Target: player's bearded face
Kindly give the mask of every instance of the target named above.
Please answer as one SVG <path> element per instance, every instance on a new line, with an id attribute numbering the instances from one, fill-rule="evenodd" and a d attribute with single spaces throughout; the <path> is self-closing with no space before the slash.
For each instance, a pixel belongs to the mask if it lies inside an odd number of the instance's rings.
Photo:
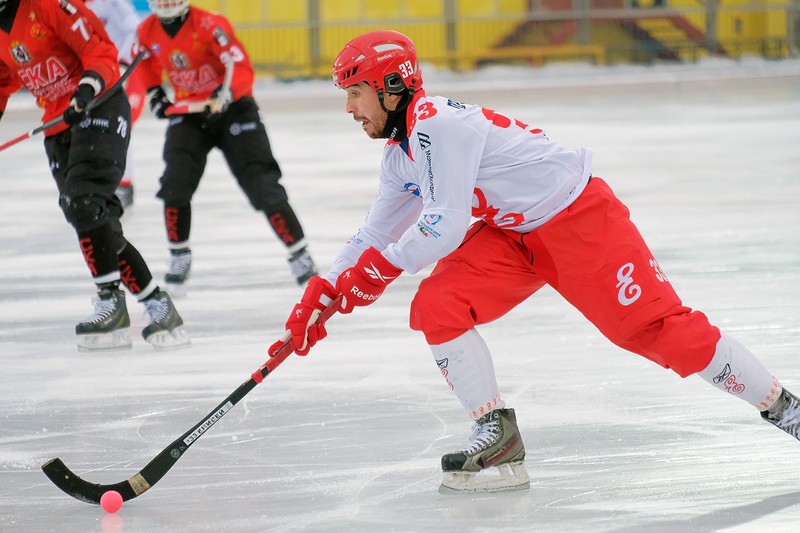
<path id="1" fill-rule="evenodd" d="M 381 137 L 387 122 L 388 114 L 381 107 L 376 91 L 369 84 L 362 83 L 347 88 L 346 112 L 352 114 L 354 119 L 361 124 L 362 128 L 370 138 L 377 139 Z"/>

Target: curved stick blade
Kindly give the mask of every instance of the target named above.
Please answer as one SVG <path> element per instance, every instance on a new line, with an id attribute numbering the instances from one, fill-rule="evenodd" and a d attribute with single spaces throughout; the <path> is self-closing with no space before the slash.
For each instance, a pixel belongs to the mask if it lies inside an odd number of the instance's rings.
<path id="1" fill-rule="evenodd" d="M 90 504 L 99 504 L 101 496 L 108 491 L 113 490 L 119 493 L 125 502 L 132 499 L 149 489 L 150 485 L 139 473 L 128 480 L 111 484 L 96 484 L 84 480 L 74 473 L 58 458 L 54 458 L 42 465 L 42 469 L 46 476 L 61 490 L 72 497 Z"/>

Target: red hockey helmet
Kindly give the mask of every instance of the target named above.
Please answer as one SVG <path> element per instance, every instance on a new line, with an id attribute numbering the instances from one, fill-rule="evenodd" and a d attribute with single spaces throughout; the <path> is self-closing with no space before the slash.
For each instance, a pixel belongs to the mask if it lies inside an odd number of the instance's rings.
<path id="1" fill-rule="evenodd" d="M 394 94 L 402 93 L 406 88 L 414 91 L 422 87 L 422 78 L 416 55 L 416 49 L 412 40 L 401 33 L 390 30 L 380 30 L 361 35 L 350 41 L 337 56 L 333 66 L 333 81 L 336 86 L 341 89 L 367 81 L 376 91 Z"/>

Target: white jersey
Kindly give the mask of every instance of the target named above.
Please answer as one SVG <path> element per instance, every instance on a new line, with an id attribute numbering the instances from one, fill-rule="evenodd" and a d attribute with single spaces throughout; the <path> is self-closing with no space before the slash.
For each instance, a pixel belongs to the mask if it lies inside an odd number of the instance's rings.
<path id="1" fill-rule="evenodd" d="M 407 272 L 414 273 L 446 256 L 460 245 L 473 217 L 482 219 L 491 226 L 526 233 L 539 227 L 570 205 L 582 192 L 590 178 L 591 152 L 586 149 L 571 150 L 549 140 L 543 131 L 492 110 L 439 97 L 428 97 L 423 94 L 415 103 L 407 139 L 400 143 L 388 142 L 384 150 L 378 194 L 363 225 L 343 249 L 325 278 L 334 284 L 339 274 L 354 264 L 363 250 L 373 245 L 393 264 Z"/>
<path id="2" fill-rule="evenodd" d="M 129 64 L 132 57 L 131 53 L 136 31 L 141 19 L 130 0 L 86 0 L 85 3 L 103 23 L 109 36 L 119 51 L 119 62 Z"/>

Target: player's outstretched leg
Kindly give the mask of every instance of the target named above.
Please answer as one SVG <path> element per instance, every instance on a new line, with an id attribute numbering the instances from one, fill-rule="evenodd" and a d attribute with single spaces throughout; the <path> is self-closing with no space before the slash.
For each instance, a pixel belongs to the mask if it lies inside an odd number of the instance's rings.
<path id="1" fill-rule="evenodd" d="M 168 349 L 188 345 L 190 341 L 188 335 L 184 329 L 182 320 L 174 306 L 168 293 L 158 288 L 152 295 L 142 301 L 150 317 L 150 323 L 142 331 L 143 338 L 157 349 Z"/>
<path id="2" fill-rule="evenodd" d="M 492 410 L 476 421 L 473 427 L 468 446 L 461 451 L 445 454 L 442 458 L 443 479 L 439 489 L 439 493 L 480 492 L 490 492 L 526 489 L 530 487 L 529 477 L 524 464 L 525 450 L 517 424 L 514 410 L 509 408 Z M 496 467 L 496 471 L 489 470 Z"/>
<path id="3" fill-rule="evenodd" d="M 800 440 L 800 399 L 785 389 L 782 392 L 776 403 L 766 411 L 762 411 L 761 415 L 763 419 L 781 429 L 787 433 Z"/>
<path id="4" fill-rule="evenodd" d="M 126 305 L 124 292 L 117 287 L 108 287 L 99 290 L 97 296 L 93 298 L 94 306 L 94 312 L 92 316 L 76 325 L 77 344 L 79 351 L 87 351 L 120 348 L 131 348 L 131 341 L 128 329 L 130 325 L 129 315 Z"/>

